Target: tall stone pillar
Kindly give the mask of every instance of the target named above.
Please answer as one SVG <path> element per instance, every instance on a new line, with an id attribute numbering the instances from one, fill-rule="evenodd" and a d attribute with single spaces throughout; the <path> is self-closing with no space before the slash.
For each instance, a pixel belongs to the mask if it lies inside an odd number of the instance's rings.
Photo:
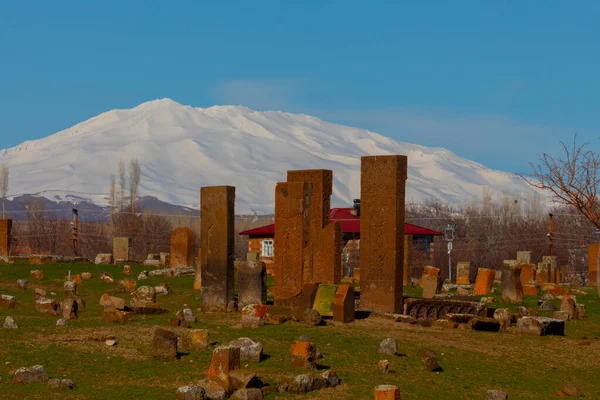
<path id="1" fill-rule="evenodd" d="M 7 262 L 10 251 L 11 237 L 12 219 L 0 219 L 0 258 L 5 258 Z"/>
<path id="2" fill-rule="evenodd" d="M 201 288 L 202 310 L 207 311 L 226 311 L 228 303 L 234 300 L 234 217 L 235 187 L 229 186 L 201 187 L 200 215 L 201 219 L 201 265 L 200 269 L 201 277 Z"/>
<path id="3" fill-rule="evenodd" d="M 407 177 L 407 156 L 394 156 L 367 156 L 361 158 L 361 243 L 360 254 L 361 276 L 361 308 L 375 312 L 386 313 L 402 313 L 402 291 L 404 247 L 405 199 L 405 184 Z"/>
<path id="4" fill-rule="evenodd" d="M 303 252 L 309 241 L 309 210 L 311 194 L 311 184 L 307 182 L 281 182 L 276 185 L 275 196 L 275 229 L 274 268 L 275 272 L 273 294 L 276 303 L 283 306 L 292 306 L 297 296 L 302 292 L 303 284 Z"/>

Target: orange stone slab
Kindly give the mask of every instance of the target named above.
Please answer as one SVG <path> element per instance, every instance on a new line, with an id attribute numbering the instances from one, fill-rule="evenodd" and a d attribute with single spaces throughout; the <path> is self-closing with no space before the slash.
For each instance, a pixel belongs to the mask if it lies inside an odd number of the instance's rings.
<path id="1" fill-rule="evenodd" d="M 174 230 L 171 235 L 170 248 L 170 252 L 171 256 L 170 261 L 170 267 L 189 267 L 193 265 L 193 260 L 196 237 L 194 233 L 191 229 L 184 227 L 179 227 Z"/>
<path id="2" fill-rule="evenodd" d="M 352 285 L 348 284 L 340 284 L 334 297 L 333 308 L 333 320 L 336 321 L 346 323 L 353 322 L 355 319 L 355 293 Z"/>
<path id="3" fill-rule="evenodd" d="M 470 284 L 470 262 L 458 262 L 457 265 L 456 284 L 466 285 Z"/>
<path id="4" fill-rule="evenodd" d="M 495 280 L 496 275 L 496 271 L 491 269 L 483 268 L 479 268 L 477 274 L 474 291 L 474 295 L 484 295 L 490 293 L 493 284 Z"/>
<path id="5" fill-rule="evenodd" d="M 231 380 L 230 382 L 229 374 L 231 371 L 240 369 L 240 348 L 233 346 L 221 346 L 216 348 L 213 352 L 208 374 L 208 379 L 218 384 L 228 392 L 232 392 Z"/>
<path id="6" fill-rule="evenodd" d="M 396 385 L 379 385 L 374 388 L 374 400 L 401 400 L 399 389 Z"/>

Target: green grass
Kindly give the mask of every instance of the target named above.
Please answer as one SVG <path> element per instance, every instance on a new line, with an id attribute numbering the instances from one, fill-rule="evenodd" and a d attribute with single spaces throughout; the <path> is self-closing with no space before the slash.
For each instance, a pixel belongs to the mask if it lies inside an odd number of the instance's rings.
<path id="1" fill-rule="evenodd" d="M 322 366 L 335 369 L 344 382 L 340 387 L 302 395 L 272 395 L 269 399 L 371 399 L 374 385 L 393 384 L 400 386 L 403 399 L 484 399 L 487 388 L 507 391 L 510 399 L 550 399 L 568 380 L 581 387 L 586 399 L 600 398 L 600 302 L 594 290 L 589 290 L 589 296 L 578 296 L 578 301 L 586 304 L 589 318 L 568 323 L 565 337 L 522 337 L 508 333 L 493 333 L 427 328 L 396 323 L 384 318 L 372 317 L 349 324 L 330 324 L 320 327 L 310 327 L 291 322 L 252 329 L 232 328 L 239 320 L 239 314 L 200 314 L 194 327 L 210 329 L 212 342 L 226 343 L 243 335 L 262 342 L 268 359 L 258 364 L 241 365 L 273 384 L 302 372 L 290 367 L 288 354 L 291 341 L 303 334 L 311 338 L 326 358 L 319 361 Z M 192 290 L 193 277 L 174 278 L 152 277 L 140 284 L 155 285 L 165 281 L 173 291 L 167 296 L 159 296 L 159 303 L 171 313 L 151 316 L 136 315 L 130 324 L 104 324 L 97 301 L 103 292 L 128 299 L 126 294 L 112 292 L 116 285 L 100 283 L 97 277 L 102 270 L 112 273 L 116 281 L 123 278 L 121 266 L 98 266 L 86 264 L 54 264 L 39 266 L 1 264 L 0 294 L 17 295 L 17 308 L 13 310 L 0 309 L 2 321 L 7 314 L 13 315 L 20 326 L 18 330 L 0 329 L 0 399 L 173 399 L 176 388 L 204 378 L 210 361 L 211 350 L 192 352 L 169 364 L 153 360 L 150 351 L 153 331 L 160 326 L 182 333 L 183 328 L 169 328 L 169 318 L 186 303 L 195 310 L 199 305 L 198 295 Z M 81 284 L 77 291 L 87 302 L 87 307 L 80 311 L 80 318 L 69 322 L 68 327 L 55 327 L 56 318 L 35 312 L 33 287 L 41 287 L 62 299 L 62 282 L 69 269 L 74 273 L 91 271 L 94 278 Z M 42 384 L 23 386 L 12 384 L 10 372 L 19 367 L 43 364 L 51 377 L 75 379 L 78 388 L 67 392 L 53 390 Z M 388 357 L 395 373 L 384 376 L 377 374 L 376 363 L 381 357 L 377 352 L 380 341 L 386 337 L 395 337 L 399 343 L 399 352 L 406 356 Z M 419 347 L 426 347 L 438 353 L 444 372 L 430 373 L 425 370 L 418 353 Z M 71 340 L 87 336 L 94 330 L 116 335 L 119 345 L 110 348 L 99 342 Z M 39 282 L 29 279 L 29 289 L 25 292 L 17 290 L 15 279 L 28 278 L 30 269 L 44 269 L 45 279 Z M 526 297 L 526 305 L 537 309 L 537 297 Z M 420 296 L 420 288 L 405 288 L 406 295 Z M 145 266 L 132 265 L 134 279 Z M 504 307 L 498 295 L 494 307 Z"/>

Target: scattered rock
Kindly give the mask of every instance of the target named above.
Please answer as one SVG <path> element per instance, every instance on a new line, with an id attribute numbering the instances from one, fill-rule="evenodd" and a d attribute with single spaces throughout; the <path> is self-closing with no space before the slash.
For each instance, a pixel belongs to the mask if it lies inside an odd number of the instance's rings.
<path id="1" fill-rule="evenodd" d="M 310 369 L 315 371 L 316 367 L 317 351 L 315 346 L 312 342 L 308 341 L 294 341 L 291 345 L 290 351 L 291 355 L 291 365 L 294 367 Z"/>
<path id="2" fill-rule="evenodd" d="M 114 263 L 113 262 L 113 258 L 112 254 L 106 253 L 101 253 L 97 255 L 95 259 L 95 263 L 96 265 L 105 264 L 105 265 Z"/>
<path id="3" fill-rule="evenodd" d="M 229 301 L 226 308 L 226 312 L 229 313 L 235 312 L 238 310 L 237 303 L 234 301 Z"/>
<path id="4" fill-rule="evenodd" d="M 241 361 L 260 362 L 263 354 L 263 345 L 259 342 L 255 342 L 249 338 L 243 337 L 232 341 L 228 344 L 231 346 L 240 347 L 240 357 Z"/>
<path id="5" fill-rule="evenodd" d="M 522 306 L 518 306 L 516 312 L 517 310 L 517 314 L 519 317 L 528 316 L 529 316 L 529 311 L 526 307 Z"/>
<path id="6" fill-rule="evenodd" d="M 55 299 L 41 298 L 35 301 L 36 311 L 43 313 L 47 315 L 52 315 L 54 316 L 59 314 L 59 305 Z"/>
<path id="7" fill-rule="evenodd" d="M 204 329 L 189 329 L 184 332 L 183 340 L 185 347 L 190 350 L 201 350 L 206 349 L 210 345 L 209 340 L 210 335 L 208 330 Z"/>
<path id="8" fill-rule="evenodd" d="M 140 281 L 147 280 L 148 278 L 148 271 L 143 271 L 138 275 L 137 280 Z"/>
<path id="9" fill-rule="evenodd" d="M 380 343 L 380 347 L 377 353 L 391 355 L 396 355 L 398 348 L 398 343 L 396 339 L 392 338 L 386 338 Z"/>
<path id="10" fill-rule="evenodd" d="M 63 318 L 63 319 L 68 320 L 75 318 L 78 318 L 78 303 L 72 299 L 65 299 L 60 303 L 60 307 Z"/>
<path id="11" fill-rule="evenodd" d="M 550 293 L 547 293 L 543 295 L 540 300 L 544 301 L 548 301 L 553 302 L 555 300 L 555 296 Z"/>
<path id="12" fill-rule="evenodd" d="M 138 282 L 132 279 L 122 279 L 117 282 L 116 292 L 129 293 L 131 293 L 135 291 Z"/>
<path id="13" fill-rule="evenodd" d="M 182 312 L 182 314 L 183 318 L 186 323 L 196 323 L 197 321 L 196 317 L 193 312 L 192 309 L 188 308 L 184 308 Z"/>
<path id="14" fill-rule="evenodd" d="M 421 358 L 424 363 L 427 370 L 431 372 L 440 372 L 444 370 L 440 365 L 434 352 L 430 350 L 422 347 L 419 351 Z"/>
<path id="15" fill-rule="evenodd" d="M 106 274 L 100 278 L 103 283 L 114 283 L 114 279 L 110 276 Z"/>
<path id="16" fill-rule="evenodd" d="M 255 388 L 252 388 L 248 389 L 244 389 L 238 390 L 233 393 L 231 397 L 232 399 L 249 400 L 261 400 L 263 399 L 263 395 L 261 389 Z"/>
<path id="17" fill-rule="evenodd" d="M 228 398 L 228 394 L 226 390 L 222 386 L 216 382 L 211 380 L 203 379 L 198 382 L 199 386 L 205 389 L 206 393 L 205 395 L 207 399 L 216 400 L 223 400 Z"/>
<path id="18" fill-rule="evenodd" d="M 22 290 L 26 290 L 27 288 L 27 280 L 23 279 L 19 279 L 18 281 L 17 279 L 17 287 Z"/>
<path id="19" fill-rule="evenodd" d="M 395 400 L 400 399 L 400 394 L 398 386 L 392 385 L 379 385 L 374 388 L 374 395 L 376 400 L 386 400 L 390 399 Z"/>
<path id="20" fill-rule="evenodd" d="M 557 319 L 564 321 L 569 321 L 571 318 L 568 312 L 564 311 L 556 311 L 552 314 L 552 318 Z"/>
<path id="21" fill-rule="evenodd" d="M 564 386 L 563 390 L 556 394 L 560 397 L 581 397 L 581 392 L 579 387 L 574 385 L 570 383 L 566 383 Z"/>
<path id="22" fill-rule="evenodd" d="M 166 283 L 161 283 L 161 284 L 155 287 L 156 294 L 159 295 L 167 295 L 170 293 L 170 289 Z"/>
<path id="23" fill-rule="evenodd" d="M 149 286 L 141 286 L 135 291 L 131 294 L 130 306 L 133 308 L 144 307 L 155 307 L 156 299 L 156 292 L 154 288 Z"/>
<path id="24" fill-rule="evenodd" d="M 12 316 L 7 316 L 3 324 L 3 328 L 8 329 L 18 329 L 19 327 Z"/>
<path id="25" fill-rule="evenodd" d="M 115 346 L 118 344 L 117 340 L 115 339 L 108 339 L 104 341 L 105 345 L 110 347 Z"/>
<path id="26" fill-rule="evenodd" d="M 15 296 L 12 296 L 4 294 L 0 296 L 0 307 L 7 309 L 14 309 L 16 305 L 16 300 Z"/>
<path id="27" fill-rule="evenodd" d="M 312 309 L 308 309 L 304 311 L 303 316 L 304 317 L 303 322 L 308 325 L 313 326 L 319 326 L 323 324 L 323 322 L 322 318 L 320 314 L 317 310 Z"/>
<path id="28" fill-rule="evenodd" d="M 205 388 L 201 386 L 192 385 L 190 386 L 185 386 L 177 388 L 176 397 L 177 400 L 202 400 L 206 398 L 206 392 Z"/>
<path id="29" fill-rule="evenodd" d="M 44 278 L 44 271 L 42 270 L 31 270 L 30 273 L 30 279 L 34 279 L 43 280 Z"/>
<path id="30" fill-rule="evenodd" d="M 264 326 L 267 313 L 267 306 L 263 304 L 251 304 L 244 307 L 241 312 L 241 322 L 243 327 L 255 327 Z"/>
<path id="31" fill-rule="evenodd" d="M 229 376 L 231 387 L 235 390 L 250 388 L 260 386 L 259 381 L 254 373 L 237 370 L 233 370 L 229 372 Z"/>
<path id="32" fill-rule="evenodd" d="M 506 400 L 508 399 L 508 395 L 504 392 L 499 390 L 487 390 L 486 396 L 486 400 Z"/>
<path id="33" fill-rule="evenodd" d="M 483 303 L 491 303 L 495 302 L 495 301 L 494 297 L 481 297 L 480 302 Z"/>
<path id="34" fill-rule="evenodd" d="M 539 311 L 555 311 L 556 309 L 554 302 L 548 301 L 544 301 L 538 306 Z"/>
<path id="35" fill-rule="evenodd" d="M 74 381 L 70 379 L 58 379 L 54 378 L 48 380 L 48 385 L 53 388 L 58 389 L 75 389 L 76 385 Z"/>
<path id="36" fill-rule="evenodd" d="M 56 326 L 66 326 L 68 325 L 68 321 L 66 319 L 62 318 L 60 319 L 58 319 L 56 323 Z"/>
<path id="37" fill-rule="evenodd" d="M 524 335 L 533 335 L 537 336 L 554 335 L 564 335 L 565 322 L 560 320 L 549 318 L 528 316 L 530 317 L 522 317 L 517 323 L 517 333 Z"/>
<path id="38" fill-rule="evenodd" d="M 92 278 L 92 274 L 89 272 L 85 272 L 81 273 L 81 278 L 84 280 L 88 280 Z"/>
<path id="39" fill-rule="evenodd" d="M 42 365 L 37 365 L 32 367 L 24 367 L 17 369 L 14 375 L 14 382 L 22 384 L 29 384 L 41 382 L 47 382 L 49 378 Z"/>
<path id="40" fill-rule="evenodd" d="M 129 265 L 124 265 L 123 270 L 123 274 L 127 276 L 128 276 L 132 274 L 132 267 Z"/>

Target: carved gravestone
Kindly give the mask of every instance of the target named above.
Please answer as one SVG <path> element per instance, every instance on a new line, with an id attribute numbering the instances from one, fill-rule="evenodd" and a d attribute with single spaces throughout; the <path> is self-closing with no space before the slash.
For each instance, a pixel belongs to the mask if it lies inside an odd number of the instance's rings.
<path id="1" fill-rule="evenodd" d="M 303 252 L 309 240 L 309 211 L 311 188 L 311 184 L 304 182 L 281 182 L 276 185 L 275 198 L 275 244 L 274 255 L 275 261 L 274 268 L 275 272 L 273 293 L 276 303 L 282 306 L 292 306 L 297 296 L 302 292 L 303 284 Z"/>
<path id="2" fill-rule="evenodd" d="M 170 248 L 170 253 L 171 257 L 170 262 L 170 267 L 191 267 L 193 263 L 194 250 L 196 238 L 194 233 L 190 228 L 180 227 L 174 230 L 171 235 Z"/>
<path id="3" fill-rule="evenodd" d="M 470 284 L 470 262 L 458 262 L 457 265 L 456 284 L 459 284 L 466 285 Z"/>
<path id="4" fill-rule="evenodd" d="M 517 262 L 523 264 L 531 264 L 531 251 L 518 251 L 517 254 Z"/>
<path id="5" fill-rule="evenodd" d="M 115 264 L 128 261 L 131 259 L 130 252 L 131 239 L 127 237 L 114 237 L 113 240 L 113 257 Z"/>
<path id="6" fill-rule="evenodd" d="M 503 271 L 502 272 L 502 283 L 501 287 L 502 291 L 502 298 L 505 303 L 523 303 L 523 289 L 520 276 L 521 270 L 521 265 L 516 262 L 505 262 Z"/>
<path id="7" fill-rule="evenodd" d="M 201 187 L 201 194 L 200 214 L 201 218 L 201 287 L 202 309 L 206 311 L 226 311 L 228 304 L 234 300 L 234 215 L 235 187 L 229 186 L 217 186 L 213 187 Z"/>
<path id="8" fill-rule="evenodd" d="M 11 219 L 0 219 L 0 258 L 4 258 L 8 260 L 10 250 L 12 221 Z"/>
<path id="9" fill-rule="evenodd" d="M 338 222 L 330 223 L 330 197 L 332 193 L 333 175 L 332 170 L 313 169 L 315 170 L 301 170 L 287 171 L 287 182 L 308 182 L 311 186 L 311 192 L 309 206 L 309 241 L 304 251 L 303 282 L 317 282 L 327 284 L 336 284 L 340 282 L 342 274 L 341 259 L 341 240 L 342 236 L 341 227 Z"/>
<path id="10" fill-rule="evenodd" d="M 598 261 L 598 256 L 600 249 L 600 243 L 593 243 L 588 245 L 588 286 L 596 286 L 597 281 Z"/>
<path id="11" fill-rule="evenodd" d="M 266 280 L 266 270 L 264 262 L 258 261 L 253 262 L 247 261 L 239 264 L 237 269 L 238 283 L 238 297 L 239 307 L 243 307 L 250 304 L 266 304 L 267 297 Z"/>
<path id="12" fill-rule="evenodd" d="M 361 245 L 360 254 L 361 276 L 361 309 L 383 313 L 402 313 L 403 247 L 404 243 L 405 197 L 405 184 L 407 177 L 407 156 L 373 156 L 361 157 Z"/>

